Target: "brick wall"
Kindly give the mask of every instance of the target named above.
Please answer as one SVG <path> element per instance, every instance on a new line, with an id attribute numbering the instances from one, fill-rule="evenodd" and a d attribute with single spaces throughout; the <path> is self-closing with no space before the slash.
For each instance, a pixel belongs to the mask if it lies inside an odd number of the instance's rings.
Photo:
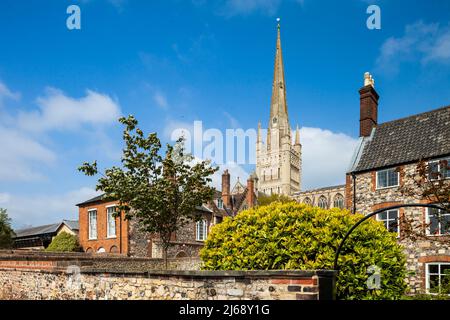
<path id="1" fill-rule="evenodd" d="M 132 268 L 125 269 L 126 263 L 122 261 L 123 270 L 116 268 L 116 264 L 101 268 L 95 265 L 95 261 L 100 258 L 83 261 L 82 256 L 68 258 L 64 256 L 18 256 L 2 254 L 0 258 L 0 299 L 187 299 L 206 299 L 210 300 L 225 299 L 235 300 L 248 299 L 325 300 L 333 298 L 335 272 L 326 270 L 308 271 L 183 271 L 178 270 L 164 271 L 157 270 L 137 271 Z"/>
<path id="2" fill-rule="evenodd" d="M 85 205 L 79 207 L 79 242 L 85 252 L 97 252 L 101 247 L 108 253 L 119 253 L 125 255 L 129 254 L 128 227 L 129 222 L 123 218 L 123 213 L 121 220 L 118 216 L 116 219 L 116 236 L 113 238 L 107 238 L 107 207 L 116 204 L 116 202 L 98 202 Z M 89 218 L 88 211 L 93 209 L 97 210 L 97 239 L 89 239 Z"/>

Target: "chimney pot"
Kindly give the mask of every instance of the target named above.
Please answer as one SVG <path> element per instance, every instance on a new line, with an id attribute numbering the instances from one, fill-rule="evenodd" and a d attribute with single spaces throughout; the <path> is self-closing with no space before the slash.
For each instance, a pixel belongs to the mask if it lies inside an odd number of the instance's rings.
<path id="1" fill-rule="evenodd" d="M 364 86 L 359 90 L 360 96 L 360 137 L 365 137 L 370 136 L 373 128 L 377 126 L 378 104 L 379 96 L 374 87 L 374 80 L 368 71 L 364 75 Z"/>

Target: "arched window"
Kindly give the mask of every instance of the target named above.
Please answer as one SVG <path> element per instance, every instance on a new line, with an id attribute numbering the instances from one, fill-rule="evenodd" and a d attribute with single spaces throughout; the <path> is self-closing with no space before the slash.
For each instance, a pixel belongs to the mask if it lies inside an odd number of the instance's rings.
<path id="1" fill-rule="evenodd" d="M 110 249 L 110 253 L 118 253 L 119 251 L 117 246 L 113 245 Z"/>
<path id="2" fill-rule="evenodd" d="M 188 256 L 185 251 L 180 251 L 176 254 L 176 258 L 183 258 L 188 257 Z"/>
<path id="3" fill-rule="evenodd" d="M 321 196 L 318 201 L 318 206 L 323 209 L 326 209 L 328 207 L 326 198 L 323 196 Z"/>
<path id="4" fill-rule="evenodd" d="M 97 253 L 104 253 L 107 251 L 102 247 L 100 247 L 97 251 Z"/>
<path id="5" fill-rule="evenodd" d="M 342 209 L 344 208 L 344 198 L 341 194 L 337 194 L 334 199 L 334 207 Z"/>
<path id="6" fill-rule="evenodd" d="M 89 246 L 86 250 L 86 253 L 92 253 L 93 251 L 94 250 L 90 247 Z"/>
<path id="7" fill-rule="evenodd" d="M 303 203 L 308 205 L 312 205 L 312 200 L 308 197 L 306 197 L 303 201 Z"/>

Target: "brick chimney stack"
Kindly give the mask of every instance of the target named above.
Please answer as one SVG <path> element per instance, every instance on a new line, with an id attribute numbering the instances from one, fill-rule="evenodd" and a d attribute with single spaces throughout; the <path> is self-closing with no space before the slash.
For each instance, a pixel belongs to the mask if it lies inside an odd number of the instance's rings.
<path id="1" fill-rule="evenodd" d="M 372 77 L 368 71 L 364 75 L 364 86 L 359 90 L 360 96 L 360 137 L 366 137 L 370 136 L 372 129 L 377 126 L 378 103 L 379 97 L 377 93 L 374 88 L 374 81 Z"/>
<path id="2" fill-rule="evenodd" d="M 231 208 L 231 203 L 230 184 L 230 175 L 227 169 L 223 172 L 222 177 L 222 200 L 225 207 L 230 208 Z"/>
<path id="3" fill-rule="evenodd" d="M 252 177 L 250 176 L 247 181 L 247 191 L 246 198 L 248 205 L 249 208 L 251 208 L 254 206 L 255 200 L 255 194 L 254 181 Z"/>

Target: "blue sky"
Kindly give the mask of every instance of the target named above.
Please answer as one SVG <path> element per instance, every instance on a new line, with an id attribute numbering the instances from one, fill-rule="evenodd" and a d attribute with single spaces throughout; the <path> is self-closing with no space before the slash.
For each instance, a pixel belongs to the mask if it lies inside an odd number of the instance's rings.
<path id="1" fill-rule="evenodd" d="M 435 0 L 408 2 L 398 1 L 237 0 L 192 0 L 140 1 L 136 0 L 0 1 L 0 207 L 7 207 L 16 227 L 56 222 L 64 218 L 77 218 L 76 203 L 94 195 L 95 179 L 83 176 L 75 170 L 83 161 L 97 159 L 103 168 L 119 163 L 121 147 L 121 128 L 116 120 L 119 115 L 135 114 L 145 132 L 156 131 L 165 142 L 174 128 L 192 126 L 193 120 L 202 120 L 204 128 L 255 128 L 259 120 L 264 124 L 268 122 L 276 31 L 276 18 L 281 16 L 281 33 L 286 76 L 288 105 L 291 126 L 300 125 L 303 148 L 303 189 L 344 182 L 348 161 L 358 134 L 359 106 L 358 90 L 362 85 L 364 71 L 372 72 L 380 98 L 379 121 L 383 122 L 450 104 L 450 2 Z M 73 3 L 81 7 L 81 30 L 68 30 L 66 8 Z M 368 30 L 366 9 L 372 3 L 381 7 L 381 30 Z M 230 165 L 232 175 L 245 179 L 252 165 Z"/>

